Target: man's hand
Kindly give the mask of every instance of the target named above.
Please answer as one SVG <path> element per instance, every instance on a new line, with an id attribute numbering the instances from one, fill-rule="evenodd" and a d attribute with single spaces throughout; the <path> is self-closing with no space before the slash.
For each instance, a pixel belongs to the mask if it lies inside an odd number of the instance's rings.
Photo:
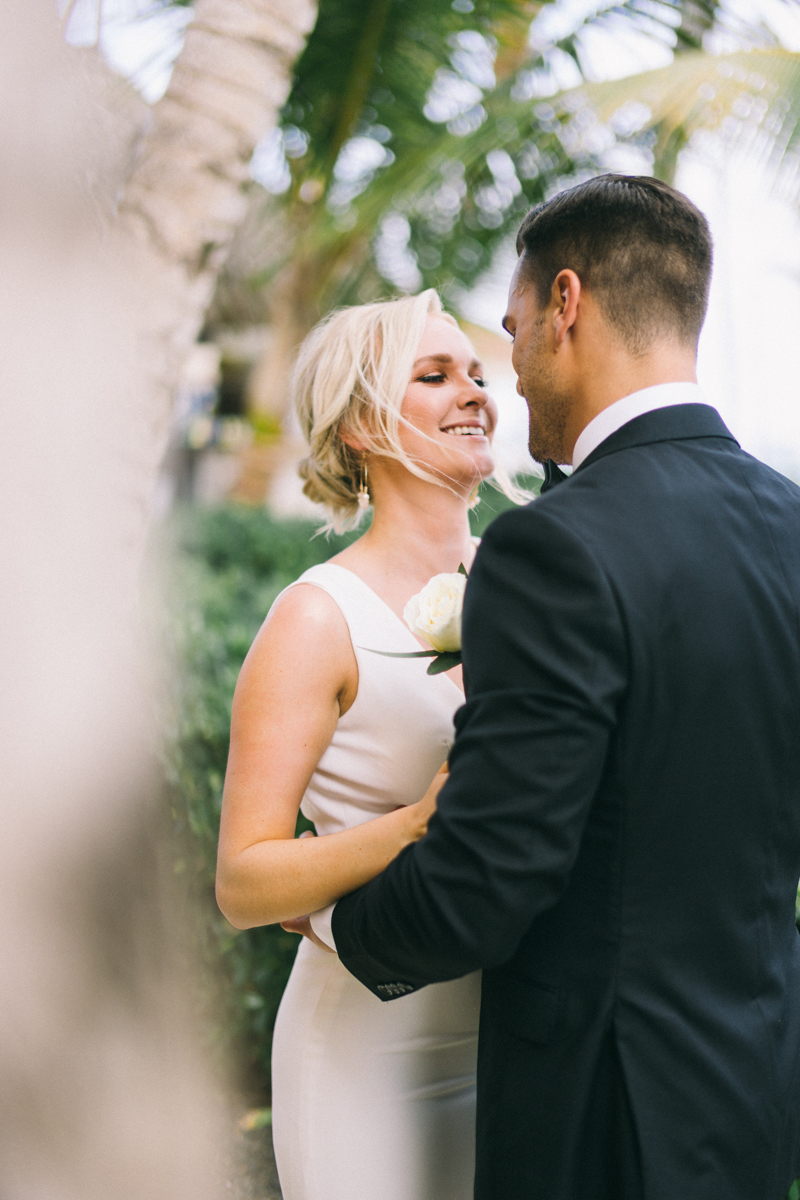
<path id="1" fill-rule="evenodd" d="M 424 796 L 421 800 L 407 809 L 408 817 L 411 827 L 411 840 L 415 841 L 426 835 L 430 818 L 436 810 L 438 794 L 448 777 L 448 764 L 446 760 L 435 776 Z"/>
<path id="2" fill-rule="evenodd" d="M 438 794 L 448 777 L 448 764 L 446 760 L 435 776 L 422 800 L 406 808 L 405 812 L 410 828 L 410 841 L 415 841 L 426 835 L 429 820 L 435 811 Z M 330 953 L 335 953 L 329 946 L 317 937 L 312 928 L 309 914 L 281 922 L 281 927 L 290 932 L 297 933 L 307 938 L 318 947 Z M 299 838 L 307 838 L 316 836 L 310 831 L 305 831 Z"/>
<path id="3" fill-rule="evenodd" d="M 309 914 L 301 917 L 295 918 L 281 923 L 281 927 L 287 931 L 300 934 L 305 937 L 318 947 L 329 953 L 335 953 L 330 947 L 317 937 L 312 928 Z"/>

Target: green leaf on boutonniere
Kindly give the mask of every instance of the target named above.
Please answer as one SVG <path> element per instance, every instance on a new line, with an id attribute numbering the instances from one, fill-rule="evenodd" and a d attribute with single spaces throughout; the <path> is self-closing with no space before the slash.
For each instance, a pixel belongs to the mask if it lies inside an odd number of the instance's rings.
<path id="1" fill-rule="evenodd" d="M 463 563 L 460 563 L 458 569 L 458 573 L 465 575 L 463 576 L 468 576 L 468 573 Z"/>
<path id="2" fill-rule="evenodd" d="M 388 652 L 366 647 L 358 647 L 372 653 L 387 657 L 408 658 L 435 658 L 441 653 L 433 649 L 415 652 Z"/>
<path id="3" fill-rule="evenodd" d="M 427 675 L 434 675 L 451 669 L 456 666 L 461 664 L 462 658 L 461 651 L 453 652 L 442 652 L 438 654 L 427 668 Z"/>
<path id="4" fill-rule="evenodd" d="M 453 667 L 461 664 L 462 658 L 461 651 L 445 652 L 439 652 L 433 649 L 414 652 L 388 652 L 366 647 L 359 648 L 385 657 L 408 658 L 431 658 L 435 660 L 427 667 L 427 674 L 434 675 L 449 670 Z"/>

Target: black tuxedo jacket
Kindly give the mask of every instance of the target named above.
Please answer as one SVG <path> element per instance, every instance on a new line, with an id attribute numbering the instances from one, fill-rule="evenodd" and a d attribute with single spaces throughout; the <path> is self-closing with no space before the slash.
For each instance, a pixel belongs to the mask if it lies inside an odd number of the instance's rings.
<path id="1" fill-rule="evenodd" d="M 691 403 L 638 416 L 603 442 L 570 478 L 527 507 L 499 516 L 485 535 L 467 586 L 464 617 L 464 661 L 469 687 L 436 816 L 425 839 L 405 851 L 372 883 L 338 902 L 332 930 L 342 962 L 382 999 L 484 967 L 479 1063 L 476 1198 L 487 1200 L 780 1200 L 800 1171 L 800 945 L 793 918 L 800 849 L 800 488 L 741 451 L 713 409 Z"/>

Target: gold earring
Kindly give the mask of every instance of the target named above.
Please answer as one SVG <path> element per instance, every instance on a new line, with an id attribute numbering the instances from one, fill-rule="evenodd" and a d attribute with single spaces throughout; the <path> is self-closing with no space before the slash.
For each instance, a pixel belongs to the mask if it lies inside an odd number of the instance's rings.
<path id="1" fill-rule="evenodd" d="M 366 460 L 366 452 L 362 453 L 360 469 L 360 486 L 357 495 L 357 501 L 360 509 L 365 510 L 369 507 L 370 501 L 370 496 L 368 488 L 368 470 Z"/>
<path id="2" fill-rule="evenodd" d="M 468 508 L 472 510 L 476 509 L 480 502 L 479 489 L 479 485 L 476 485 L 468 498 Z"/>

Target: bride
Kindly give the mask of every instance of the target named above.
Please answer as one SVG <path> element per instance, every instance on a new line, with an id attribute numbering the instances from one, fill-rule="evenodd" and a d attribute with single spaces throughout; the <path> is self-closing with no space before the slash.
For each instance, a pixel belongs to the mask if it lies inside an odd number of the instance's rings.
<path id="1" fill-rule="evenodd" d="M 405 604 L 433 575 L 470 566 L 475 550 L 469 531 L 468 506 L 477 485 L 495 471 L 490 447 L 497 413 L 467 339 L 430 289 L 417 296 L 342 310 L 317 326 L 301 348 L 295 379 L 295 406 L 311 449 L 301 468 L 307 496 L 328 506 L 333 529 L 351 524 L 369 504 L 375 510 L 370 530 L 327 563 L 311 568 L 277 598 L 247 657 L 236 688 L 221 826 L 217 883 L 219 908 L 240 929 L 315 915 L 299 950 L 277 1018 L 273 1054 L 273 1132 L 283 1200 L 467 1200 L 472 1194 L 476 1052 L 479 1008 L 479 975 L 437 984 L 384 1005 L 346 971 L 329 947 L 322 909 L 376 876 L 396 855 L 426 832 L 453 734 L 453 715 L 464 699 L 459 667 L 437 676 L 426 675 L 427 660 L 385 657 L 370 651 L 409 652 L 421 647 L 401 618 Z M 323 837 L 293 838 L 299 807 Z M 515 495 L 503 476 L 499 486 Z"/>

